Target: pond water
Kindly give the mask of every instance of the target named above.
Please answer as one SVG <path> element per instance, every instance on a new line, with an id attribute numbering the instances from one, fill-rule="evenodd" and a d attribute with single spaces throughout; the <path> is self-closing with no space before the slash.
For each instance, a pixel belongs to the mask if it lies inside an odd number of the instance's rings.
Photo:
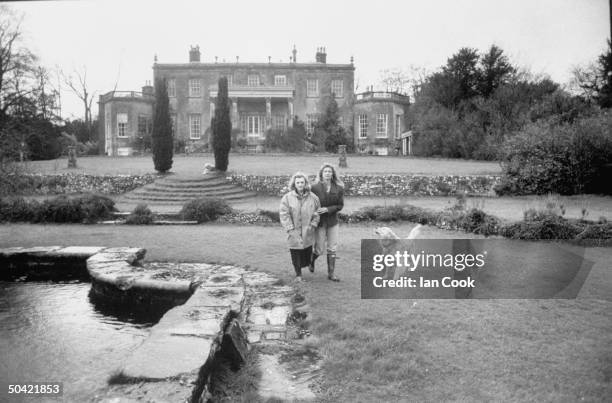
<path id="1" fill-rule="evenodd" d="M 89 295 L 91 284 L 82 282 L 2 282 L 0 284 L 0 358 L 0 384 L 39 382 L 64 382 L 64 394 L 60 400 L 84 402 L 92 399 L 100 388 L 104 387 L 110 375 L 114 373 L 124 358 L 147 338 L 153 323 L 151 319 L 125 315 L 94 304 Z M 32 401 L 41 401 L 39 397 Z M 2 391 L 3 398 L 7 395 Z"/>

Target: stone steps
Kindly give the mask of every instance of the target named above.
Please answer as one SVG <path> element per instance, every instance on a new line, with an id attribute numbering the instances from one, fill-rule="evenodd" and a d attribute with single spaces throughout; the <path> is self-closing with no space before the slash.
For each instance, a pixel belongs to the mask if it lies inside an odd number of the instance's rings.
<path id="1" fill-rule="evenodd" d="M 201 175 L 172 175 L 161 178 L 152 183 L 125 194 L 117 199 L 117 202 L 122 203 L 166 204 L 171 205 L 183 204 L 190 200 L 207 197 L 214 198 L 219 198 L 230 201 L 243 200 L 257 196 L 256 192 L 248 191 L 238 185 L 229 183 L 223 174 L 203 174 Z"/>
<path id="2" fill-rule="evenodd" d="M 187 188 L 175 187 L 173 188 L 147 185 L 130 193 L 135 195 L 142 194 L 153 193 L 162 194 L 183 194 L 187 195 L 192 194 L 200 194 L 204 192 L 211 193 L 223 193 L 226 191 L 244 191 L 244 189 L 235 185 L 226 183 L 209 187 L 191 187 Z"/>

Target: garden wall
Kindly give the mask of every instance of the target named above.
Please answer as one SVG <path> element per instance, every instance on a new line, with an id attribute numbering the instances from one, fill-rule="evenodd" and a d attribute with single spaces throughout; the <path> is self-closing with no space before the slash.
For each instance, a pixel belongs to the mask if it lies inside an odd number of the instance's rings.
<path id="1" fill-rule="evenodd" d="M 345 185 L 345 196 L 408 196 L 412 195 L 423 196 L 445 196 L 463 193 L 478 195 L 494 195 L 493 188 L 500 181 L 500 177 L 492 175 L 472 176 L 430 176 L 408 175 L 345 175 L 340 177 Z M 268 194 L 276 196 L 280 196 L 288 191 L 289 176 L 234 175 L 227 177 L 231 182 L 242 186 L 249 190 Z M 314 176 L 310 176 L 310 180 L 314 182 Z"/>
<path id="2" fill-rule="evenodd" d="M 62 194 L 85 193 L 112 194 L 119 194 L 124 193 L 153 182 L 158 177 L 152 174 L 140 175 L 126 175 L 100 176 L 84 174 L 68 173 L 64 174 L 31 174 L 21 175 L 15 178 L 15 184 L 19 194 L 30 195 L 47 195 Z"/>

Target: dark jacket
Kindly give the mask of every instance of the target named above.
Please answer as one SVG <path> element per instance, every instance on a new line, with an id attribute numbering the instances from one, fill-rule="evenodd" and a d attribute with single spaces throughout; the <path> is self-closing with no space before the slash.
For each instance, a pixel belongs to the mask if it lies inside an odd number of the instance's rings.
<path id="1" fill-rule="evenodd" d="M 338 223 L 337 212 L 341 211 L 344 205 L 343 195 L 344 191 L 343 187 L 334 185 L 332 182 L 329 192 L 326 192 L 325 185 L 320 182 L 312 186 L 311 190 L 319 199 L 322 207 L 327 207 L 329 211 L 328 213 L 321 214 L 320 218 L 319 227 L 330 227 L 335 225 Z"/>

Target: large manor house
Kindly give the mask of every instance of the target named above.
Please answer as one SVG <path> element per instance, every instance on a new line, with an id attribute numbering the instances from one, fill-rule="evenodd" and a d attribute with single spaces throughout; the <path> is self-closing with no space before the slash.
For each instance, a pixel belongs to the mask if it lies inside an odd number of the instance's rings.
<path id="1" fill-rule="evenodd" d="M 237 128 L 249 151 L 262 152 L 266 132 L 271 129 L 283 131 L 292 125 L 295 117 L 304 122 L 307 134 L 311 135 L 322 108 L 322 97 L 334 96 L 338 105 L 340 124 L 353 132 L 356 152 L 384 155 L 401 153 L 405 155 L 410 153 L 410 132 L 406 131 L 404 119 L 409 103 L 409 96 L 392 92 L 368 91 L 359 94 L 354 91 L 354 63 L 336 64 L 327 63 L 326 48 L 317 48 L 314 62 L 298 63 L 295 46 L 288 63 L 258 63 L 242 62 L 237 57 L 235 62 L 201 61 L 200 49 L 198 45 L 189 50 L 189 63 L 158 63 L 156 57 L 153 66 L 153 79 L 164 78 L 167 84 L 175 142 L 179 142 L 186 151 L 205 150 L 210 140 L 210 122 L 214 112 L 219 77 L 227 77 L 232 127 Z M 100 138 L 105 154 L 111 156 L 126 156 L 141 151 L 145 138 L 151 133 L 154 96 L 154 88 L 148 83 L 139 91 L 111 91 L 99 97 Z"/>

